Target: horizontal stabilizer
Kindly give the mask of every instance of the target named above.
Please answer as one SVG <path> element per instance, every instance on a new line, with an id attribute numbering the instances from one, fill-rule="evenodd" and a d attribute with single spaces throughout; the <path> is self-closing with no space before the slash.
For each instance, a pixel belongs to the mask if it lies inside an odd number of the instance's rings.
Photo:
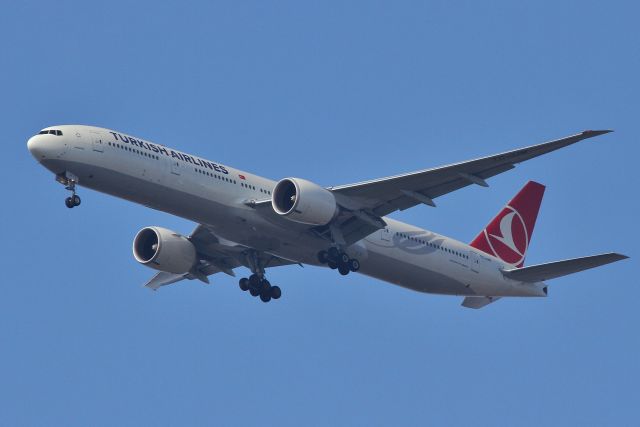
<path id="1" fill-rule="evenodd" d="M 461 305 L 467 308 L 479 309 L 493 302 L 497 301 L 500 297 L 479 296 L 477 297 L 465 297 Z"/>
<path id="2" fill-rule="evenodd" d="M 597 267 L 628 258 L 627 256 L 615 253 L 604 254 L 584 257 L 542 264 L 515 269 L 503 270 L 504 276 L 511 279 L 526 282 L 537 282 L 556 278 Z"/>

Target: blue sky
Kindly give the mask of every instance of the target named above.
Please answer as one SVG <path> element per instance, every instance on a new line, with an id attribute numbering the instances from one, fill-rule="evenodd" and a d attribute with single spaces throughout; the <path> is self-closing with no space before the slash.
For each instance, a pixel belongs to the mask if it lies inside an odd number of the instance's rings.
<path id="1" fill-rule="evenodd" d="M 640 60 L 636 5 L 632 2 L 442 2 L 70 2 L 21 1 L 5 5 L 0 18 L 4 166 L 0 171 L 4 184 L 2 263 L 5 277 L 0 286 L 0 425 L 215 425 L 629 425 L 638 423 L 638 256 L 637 143 Z M 135 233 L 146 225 L 160 225 L 188 234 L 193 223 L 84 189 L 82 207 L 70 211 L 64 207 L 65 190 L 28 153 L 25 140 L 44 126 L 69 123 L 93 124 L 115 129 L 269 177 L 300 176 L 324 185 L 343 184 L 478 157 L 590 129 L 613 128 L 616 132 L 532 161 L 492 180 L 490 188 L 471 187 L 439 199 L 437 208 L 418 207 L 392 216 L 468 242 L 528 179 L 548 186 L 528 258 L 528 264 L 609 251 L 625 252 L 631 260 L 552 282 L 549 299 L 503 300 L 477 312 L 460 308 L 460 298 L 422 295 L 356 274 L 345 278 L 319 268 L 287 267 L 270 271 L 270 280 L 283 288 L 283 299 L 266 305 L 241 293 L 232 277 L 215 276 L 210 287 L 190 282 L 152 293 L 140 287 L 153 272 L 134 262 L 130 247 Z"/>

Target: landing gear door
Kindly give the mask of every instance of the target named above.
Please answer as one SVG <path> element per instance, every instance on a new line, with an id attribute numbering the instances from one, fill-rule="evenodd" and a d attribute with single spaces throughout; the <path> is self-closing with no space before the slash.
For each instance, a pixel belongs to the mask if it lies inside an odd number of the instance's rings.
<path id="1" fill-rule="evenodd" d="M 97 133 L 91 133 L 93 151 L 99 152 L 103 152 L 104 150 L 104 142 L 101 134 Z"/>

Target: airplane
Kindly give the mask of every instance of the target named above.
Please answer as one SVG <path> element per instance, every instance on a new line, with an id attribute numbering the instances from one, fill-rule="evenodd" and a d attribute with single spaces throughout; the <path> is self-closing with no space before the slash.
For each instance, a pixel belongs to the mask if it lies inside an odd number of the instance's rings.
<path id="1" fill-rule="evenodd" d="M 487 187 L 487 179 L 512 169 L 519 163 L 611 131 L 607 130 L 590 130 L 555 140 L 464 162 L 351 184 L 325 187 L 301 178 L 289 177 L 276 181 L 110 129 L 81 125 L 62 125 L 46 127 L 27 141 L 28 150 L 71 194 L 64 200 L 68 209 L 81 205 L 76 187 L 82 186 L 190 220 L 198 224 L 189 236 L 158 226 L 144 227 L 133 239 L 133 255 L 136 261 L 158 271 L 144 286 L 153 290 L 187 279 L 209 283 L 209 276 L 218 273 L 234 276 L 238 267 L 247 267 L 252 274 L 239 279 L 239 288 L 266 302 L 279 299 L 283 291 L 267 280 L 266 269 L 297 264 L 328 267 L 344 275 L 356 272 L 419 292 L 463 296 L 462 306 L 477 309 L 504 297 L 547 297 L 549 288 L 545 281 L 625 259 L 626 255 L 607 253 L 529 266 L 524 263 L 545 189 L 544 185 L 530 181 L 469 244 L 387 217 L 392 213 L 420 205 L 435 207 L 436 198 L 471 185 Z"/>

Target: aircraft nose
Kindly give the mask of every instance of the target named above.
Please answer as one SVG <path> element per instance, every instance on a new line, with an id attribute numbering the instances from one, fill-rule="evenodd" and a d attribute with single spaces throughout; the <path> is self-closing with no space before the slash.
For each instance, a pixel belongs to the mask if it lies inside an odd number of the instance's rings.
<path id="1" fill-rule="evenodd" d="M 35 159 L 39 161 L 46 157 L 45 146 L 44 142 L 41 135 L 35 135 L 28 140 L 27 145 L 28 149 Z"/>

